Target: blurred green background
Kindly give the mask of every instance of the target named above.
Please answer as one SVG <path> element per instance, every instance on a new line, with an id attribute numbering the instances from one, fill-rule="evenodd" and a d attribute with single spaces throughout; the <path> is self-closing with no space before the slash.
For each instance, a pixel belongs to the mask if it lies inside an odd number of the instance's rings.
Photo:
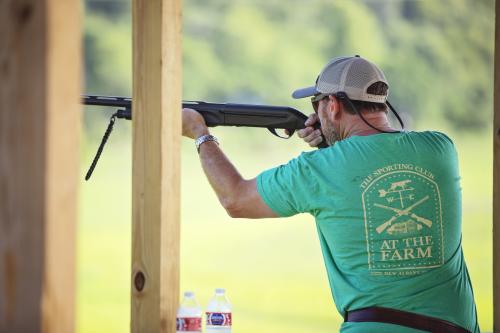
<path id="1" fill-rule="evenodd" d="M 312 84 L 325 63 L 334 56 L 359 54 L 377 63 L 385 72 L 391 86 L 390 99 L 412 130 L 430 129 L 445 131 L 455 140 L 460 157 L 463 193 L 463 238 L 464 250 L 474 288 L 482 331 L 492 331 L 492 136 L 494 0 L 340 0 L 183 0 L 183 99 L 195 100 L 243 102 L 294 106 L 308 115 L 311 111 L 308 101 L 293 101 L 289 96 L 295 88 Z M 182 150 L 182 199 L 181 290 L 195 290 L 199 302 L 205 307 L 216 286 L 225 288 L 234 307 L 233 333 L 272 332 L 335 332 L 342 323 L 332 301 L 313 219 L 305 214 L 287 219 L 251 221 L 230 219 L 219 204 L 203 174 L 192 142 L 184 139 Z M 93 177 L 81 185 L 78 254 L 77 328 L 79 333 L 129 331 L 130 313 L 131 201 L 131 123 L 118 121 Z M 131 96 L 131 8 L 129 0 L 85 0 L 85 93 Z M 286 162 L 308 148 L 296 136 L 288 141 L 277 139 L 263 129 L 214 128 L 223 149 L 246 178 L 254 177 L 261 171 Z M 81 159 L 82 177 L 92 158 L 113 110 L 87 107 L 84 113 L 85 125 Z"/>

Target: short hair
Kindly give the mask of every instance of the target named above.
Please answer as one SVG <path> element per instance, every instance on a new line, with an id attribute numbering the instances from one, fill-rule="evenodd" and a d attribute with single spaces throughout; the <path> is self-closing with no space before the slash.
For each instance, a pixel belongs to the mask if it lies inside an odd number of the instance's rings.
<path id="1" fill-rule="evenodd" d="M 351 114 L 356 114 L 356 110 L 362 113 L 362 111 L 375 112 L 388 112 L 386 103 L 379 103 L 362 101 L 354 100 L 350 100 L 356 109 L 357 110 L 352 109 L 351 103 L 341 99 L 343 106 L 346 111 Z M 381 81 L 379 81 L 374 83 L 367 88 L 367 93 L 375 95 L 387 95 L 388 89 L 388 85 Z"/>

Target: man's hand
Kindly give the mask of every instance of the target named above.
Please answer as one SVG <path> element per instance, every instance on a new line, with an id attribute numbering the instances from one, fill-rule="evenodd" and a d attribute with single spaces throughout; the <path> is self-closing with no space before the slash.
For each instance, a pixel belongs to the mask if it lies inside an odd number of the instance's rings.
<path id="1" fill-rule="evenodd" d="M 297 135 L 301 138 L 312 147 L 316 147 L 323 141 L 321 129 L 314 129 L 314 125 L 319 121 L 318 115 L 316 113 L 312 113 L 308 118 L 305 123 L 306 127 L 297 131 Z"/>
<path id="2" fill-rule="evenodd" d="M 192 109 L 184 108 L 182 111 L 182 135 L 189 138 L 196 139 L 203 135 L 209 134 L 208 128 L 202 115 L 198 112 Z"/>

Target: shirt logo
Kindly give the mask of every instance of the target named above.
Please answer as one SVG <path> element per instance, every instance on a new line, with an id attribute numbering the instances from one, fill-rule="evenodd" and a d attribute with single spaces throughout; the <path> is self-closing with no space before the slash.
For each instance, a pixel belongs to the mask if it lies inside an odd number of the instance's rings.
<path id="1" fill-rule="evenodd" d="M 444 261 L 444 243 L 442 221 L 440 192 L 434 176 L 430 171 L 412 164 L 394 164 L 373 171 L 361 184 L 368 259 L 368 266 L 372 275 L 401 275 L 418 274 L 429 268 L 440 266 Z"/>

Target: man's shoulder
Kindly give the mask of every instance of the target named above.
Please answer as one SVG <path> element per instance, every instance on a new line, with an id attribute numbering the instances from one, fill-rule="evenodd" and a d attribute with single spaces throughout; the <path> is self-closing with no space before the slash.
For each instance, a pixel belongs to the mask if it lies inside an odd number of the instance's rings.
<path id="1" fill-rule="evenodd" d="M 436 131 L 423 131 L 419 132 L 413 132 L 417 139 L 411 141 L 418 141 L 421 147 L 427 147 L 429 150 L 449 154 L 455 154 L 456 150 L 455 145 L 452 139 L 446 134 L 442 132 Z"/>
<path id="2" fill-rule="evenodd" d="M 437 140 L 440 140 L 449 143 L 453 144 L 453 140 L 446 134 L 442 132 L 438 131 L 416 131 L 414 132 L 407 132 L 409 133 L 413 133 L 416 135 L 418 135 L 426 137 Z"/>
<path id="3" fill-rule="evenodd" d="M 323 148 L 310 151 L 304 151 L 302 152 L 297 156 L 292 159 L 288 162 L 288 165 L 290 165 L 298 167 L 305 167 L 307 168 L 311 163 L 315 163 L 322 154 L 324 153 L 325 149 L 329 149 L 331 147 L 326 147 L 328 148 Z"/>
<path id="4" fill-rule="evenodd" d="M 380 150 L 388 150 L 401 149 L 406 152 L 405 146 L 420 149 L 427 150 L 423 147 L 427 147 L 433 151 L 444 151 L 451 152 L 455 150 L 453 140 L 446 134 L 441 131 L 405 131 L 398 133 L 385 133 L 367 136 L 351 137 L 345 140 L 338 141 L 332 146 L 302 153 L 290 161 L 293 164 L 304 166 L 323 162 L 334 163 L 348 156 L 354 157 L 357 151 L 365 157 L 367 149 L 371 154 L 378 154 Z"/>
<path id="5" fill-rule="evenodd" d="M 438 143 L 450 145 L 454 145 L 452 139 L 444 133 L 439 131 L 405 131 L 393 133 L 381 133 L 365 136 L 360 136 L 350 137 L 345 140 L 340 141 L 335 145 L 342 148 L 347 148 L 353 146 L 357 148 L 365 144 L 369 145 L 376 144 L 400 144 L 409 143 L 413 144 L 426 143 Z"/>

